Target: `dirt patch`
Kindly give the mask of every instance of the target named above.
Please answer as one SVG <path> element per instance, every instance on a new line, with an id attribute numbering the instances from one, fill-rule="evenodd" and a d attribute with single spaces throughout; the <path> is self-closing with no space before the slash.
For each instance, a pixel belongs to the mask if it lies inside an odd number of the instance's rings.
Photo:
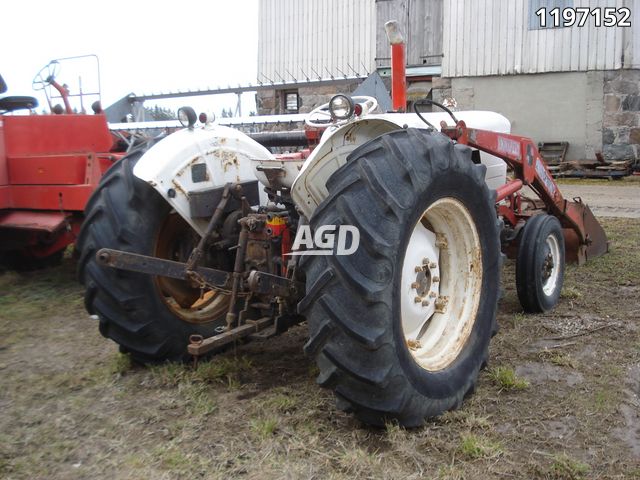
<path id="1" fill-rule="evenodd" d="M 301 351 L 306 338 L 305 324 L 271 341 L 239 346 L 197 367 L 170 364 L 149 368 L 137 367 L 110 342 L 99 335 L 96 322 L 83 311 L 81 287 L 75 282 L 74 265 L 68 258 L 61 267 L 27 274 L 0 273 L 0 477 L 9 479 L 196 478 L 410 478 L 461 479 L 514 478 L 566 479 L 583 478 L 638 478 L 640 474 L 640 347 L 638 294 L 640 290 L 640 221 L 607 219 L 603 222 L 612 242 L 611 253 L 582 267 L 568 266 L 562 300 L 554 312 L 538 315 L 522 315 L 514 288 L 513 265 L 508 262 L 503 279 L 504 293 L 499 308 L 500 331 L 492 342 L 489 369 L 481 374 L 477 390 L 458 411 L 450 412 L 419 429 L 405 430 L 391 424 L 385 429 L 369 429 L 336 408 L 332 394 L 315 386 L 316 367 Z M 513 389 L 505 382 L 512 375 Z"/>
<path id="2" fill-rule="evenodd" d="M 563 382 L 569 387 L 573 387 L 584 382 L 584 377 L 582 373 L 578 372 L 568 371 L 562 367 L 544 363 L 534 362 L 527 362 L 516 367 L 516 374 L 522 377 L 532 385 L 546 385 L 550 382 Z"/>

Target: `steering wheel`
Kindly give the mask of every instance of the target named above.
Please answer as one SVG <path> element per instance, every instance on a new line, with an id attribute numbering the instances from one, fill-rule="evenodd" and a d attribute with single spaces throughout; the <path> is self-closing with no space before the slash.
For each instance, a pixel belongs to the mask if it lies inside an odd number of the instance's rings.
<path id="1" fill-rule="evenodd" d="M 32 82 L 32 88 L 37 91 L 43 89 L 54 81 L 58 74 L 60 69 L 60 64 L 57 60 L 53 60 L 39 71 L 34 78 Z"/>
<path id="2" fill-rule="evenodd" d="M 331 114 L 329 109 L 330 101 L 317 107 L 311 111 L 305 119 L 305 124 L 311 127 L 322 128 L 332 124 L 339 124 L 344 122 L 349 119 L 338 120 L 334 119 Z M 375 110 L 378 106 L 376 98 L 368 96 L 353 96 L 351 98 L 355 105 L 357 104 L 362 107 L 362 111 L 359 116 L 363 116 L 368 114 Z"/>

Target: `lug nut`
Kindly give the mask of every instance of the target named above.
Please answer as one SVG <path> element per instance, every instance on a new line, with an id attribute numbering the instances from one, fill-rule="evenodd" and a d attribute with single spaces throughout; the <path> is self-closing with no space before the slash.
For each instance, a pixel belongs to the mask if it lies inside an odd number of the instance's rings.
<path id="1" fill-rule="evenodd" d="M 433 269 L 437 268 L 438 264 L 434 262 L 430 262 L 432 263 L 429 263 L 429 268 L 432 269 Z"/>
<path id="2" fill-rule="evenodd" d="M 430 305 L 430 301 L 429 300 L 426 300 L 422 301 L 421 305 L 424 307 L 426 307 Z"/>
<path id="3" fill-rule="evenodd" d="M 422 297 L 417 296 L 414 298 L 414 302 L 417 303 L 421 303 L 422 301 Z"/>
<path id="4" fill-rule="evenodd" d="M 423 271 L 423 267 L 419 266 L 416 266 L 414 269 L 415 273 L 419 273 Z"/>
<path id="5" fill-rule="evenodd" d="M 436 237 L 436 246 L 441 249 L 447 249 L 448 245 L 448 243 L 446 237 L 442 234 L 438 234 L 437 232 Z"/>
<path id="6" fill-rule="evenodd" d="M 432 282 L 434 283 L 438 283 L 440 280 L 441 279 L 437 276 L 433 276 L 435 277 L 432 277 Z"/>
<path id="7" fill-rule="evenodd" d="M 440 296 L 435 302 L 435 308 L 437 313 L 445 313 L 447 304 L 448 304 L 448 297 L 444 296 Z"/>
<path id="8" fill-rule="evenodd" d="M 418 284 L 420 283 L 414 282 L 411 284 L 411 288 L 414 289 L 418 289 L 420 285 Z"/>

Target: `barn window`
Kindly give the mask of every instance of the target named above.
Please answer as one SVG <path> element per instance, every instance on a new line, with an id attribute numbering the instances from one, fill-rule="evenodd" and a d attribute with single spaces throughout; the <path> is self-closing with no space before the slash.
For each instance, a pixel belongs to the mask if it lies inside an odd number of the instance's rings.
<path id="1" fill-rule="evenodd" d="M 297 91 L 288 91 L 284 93 L 284 109 L 289 113 L 297 113 L 299 108 L 299 97 Z"/>
<path id="2" fill-rule="evenodd" d="M 559 8 L 562 13 L 563 8 L 574 7 L 574 0 L 529 0 L 529 29 L 531 30 L 547 28 L 555 28 L 553 18 L 549 13 L 553 8 Z M 537 12 L 542 8 L 546 8 L 546 27 L 541 27 L 541 19 Z M 564 24 L 561 13 L 560 13 L 560 27 Z"/>

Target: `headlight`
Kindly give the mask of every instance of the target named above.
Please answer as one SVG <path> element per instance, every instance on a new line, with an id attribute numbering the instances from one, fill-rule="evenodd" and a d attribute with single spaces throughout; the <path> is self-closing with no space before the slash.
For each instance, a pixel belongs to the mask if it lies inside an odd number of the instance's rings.
<path id="1" fill-rule="evenodd" d="M 207 124 L 215 122 L 216 118 L 215 113 L 211 112 L 201 112 L 198 117 L 199 122 L 203 124 Z"/>
<path id="2" fill-rule="evenodd" d="M 196 123 L 197 119 L 197 115 L 195 111 L 192 107 L 186 106 L 178 109 L 177 116 L 179 121 L 183 127 L 187 128 L 191 128 Z"/>
<path id="3" fill-rule="evenodd" d="M 351 98 L 345 95 L 338 94 L 331 99 L 329 103 L 329 110 L 332 117 L 339 120 L 344 120 L 349 118 L 353 115 L 354 111 L 354 104 Z"/>

